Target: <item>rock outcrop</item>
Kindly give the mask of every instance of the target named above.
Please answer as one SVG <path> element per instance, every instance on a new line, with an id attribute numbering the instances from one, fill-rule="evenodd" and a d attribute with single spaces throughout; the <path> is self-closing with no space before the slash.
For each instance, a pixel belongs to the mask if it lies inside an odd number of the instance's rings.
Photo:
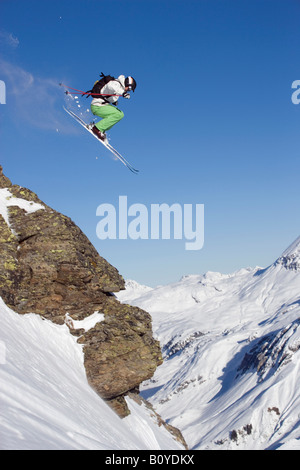
<path id="1" fill-rule="evenodd" d="M 124 395 L 131 390 L 137 391 L 140 383 L 152 376 L 158 365 L 162 363 L 160 345 L 152 336 L 151 316 L 141 309 L 120 303 L 112 293 L 124 289 L 124 280 L 117 270 L 101 257 L 80 229 L 67 217 L 57 212 L 39 200 L 38 196 L 30 190 L 12 184 L 0 168 L 0 193 L 2 202 L 0 214 L 0 295 L 9 307 L 20 314 L 35 313 L 58 324 L 67 323 L 72 334 L 78 337 L 78 342 L 83 345 L 85 366 L 88 379 L 91 385 L 103 398 L 107 400 L 120 416 L 126 416 L 128 411 Z M 97 311 L 104 315 L 104 319 L 87 331 L 73 327 L 75 323 L 88 317 Z"/>

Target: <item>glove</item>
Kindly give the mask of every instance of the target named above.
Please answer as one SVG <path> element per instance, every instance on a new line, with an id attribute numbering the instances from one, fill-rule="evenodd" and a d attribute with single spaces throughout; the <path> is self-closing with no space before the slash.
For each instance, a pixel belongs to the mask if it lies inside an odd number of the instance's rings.
<path id="1" fill-rule="evenodd" d="M 124 92 L 122 96 L 127 99 L 130 99 L 130 94 L 128 92 Z"/>

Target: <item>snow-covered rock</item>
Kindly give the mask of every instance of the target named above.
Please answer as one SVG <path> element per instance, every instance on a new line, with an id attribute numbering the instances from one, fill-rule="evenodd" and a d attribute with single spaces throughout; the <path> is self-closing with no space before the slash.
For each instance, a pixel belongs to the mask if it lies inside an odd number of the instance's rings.
<path id="1" fill-rule="evenodd" d="M 282 264 L 285 268 L 290 269 L 292 269 L 300 271 L 300 237 L 298 237 L 296 241 L 287 249 L 277 261 L 276 263 L 278 264 Z"/>
<path id="2" fill-rule="evenodd" d="M 41 201 L 37 195 L 30 190 L 18 185 L 13 185 L 5 175 L 0 164 L 0 297 L 14 311 L 20 314 L 35 313 L 60 325 L 66 322 L 80 343 L 84 345 L 84 363 L 89 383 L 100 396 L 110 401 L 110 406 L 123 417 L 130 413 L 123 394 L 137 388 L 145 380 L 150 378 L 162 360 L 159 343 L 152 338 L 151 316 L 140 309 L 121 304 L 110 294 L 124 288 L 125 281 L 116 268 L 100 256 L 89 240 L 70 218 L 56 211 Z"/>

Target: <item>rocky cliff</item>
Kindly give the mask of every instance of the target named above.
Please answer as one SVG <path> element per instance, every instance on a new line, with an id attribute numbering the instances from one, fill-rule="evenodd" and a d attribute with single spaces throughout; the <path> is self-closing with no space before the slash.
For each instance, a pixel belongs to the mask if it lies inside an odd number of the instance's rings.
<path id="1" fill-rule="evenodd" d="M 87 377 L 91 385 L 115 410 L 121 416 L 126 416 L 128 411 L 124 395 L 133 390 L 138 391 L 139 384 L 152 376 L 158 365 L 162 363 L 160 345 L 152 336 L 151 316 L 139 308 L 119 303 L 112 293 L 124 289 L 124 281 L 116 269 L 101 257 L 86 237 L 71 219 L 57 212 L 42 202 L 32 191 L 11 183 L 0 168 L 0 295 L 9 307 L 20 314 L 35 313 L 58 324 L 67 323 L 71 332 L 83 346 L 84 358 Z M 77 322 L 90 316 L 96 312 L 102 313 L 104 318 L 87 331 L 74 325 L 79 326 Z"/>

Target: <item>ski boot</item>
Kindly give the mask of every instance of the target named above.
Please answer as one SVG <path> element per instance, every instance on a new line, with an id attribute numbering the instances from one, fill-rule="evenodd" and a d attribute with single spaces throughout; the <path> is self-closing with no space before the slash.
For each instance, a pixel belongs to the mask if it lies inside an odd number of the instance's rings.
<path id="1" fill-rule="evenodd" d="M 91 127 L 91 131 L 96 135 L 98 139 L 104 142 L 107 142 L 107 138 L 106 134 L 102 132 L 94 125 L 95 126 Z"/>

